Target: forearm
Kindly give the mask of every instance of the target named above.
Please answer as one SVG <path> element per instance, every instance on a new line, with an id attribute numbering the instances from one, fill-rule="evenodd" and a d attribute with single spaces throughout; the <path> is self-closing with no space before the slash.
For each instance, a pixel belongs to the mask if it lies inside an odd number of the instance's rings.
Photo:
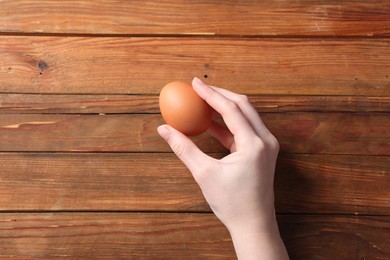
<path id="1" fill-rule="evenodd" d="M 229 230 L 232 237 L 233 242 L 236 253 L 239 260 L 256 260 L 260 259 L 275 260 L 285 260 L 289 259 L 288 255 L 283 242 L 280 236 L 277 224 L 276 219 L 269 222 L 266 226 L 258 224 L 255 228 L 252 224 L 252 227 L 248 226 L 248 229 L 245 225 Z"/>

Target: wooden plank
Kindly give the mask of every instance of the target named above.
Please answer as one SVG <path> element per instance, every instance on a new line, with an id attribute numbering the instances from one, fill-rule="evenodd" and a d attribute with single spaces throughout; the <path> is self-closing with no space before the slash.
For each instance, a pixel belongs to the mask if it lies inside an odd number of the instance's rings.
<path id="1" fill-rule="evenodd" d="M 30 113 L 49 114 L 70 113 L 74 114 L 103 113 L 107 114 L 112 113 L 159 113 L 158 95 L 72 95 L 50 94 L 0 94 L 0 113 Z M 258 112 L 309 112 L 313 111 L 318 112 L 390 112 L 390 97 L 341 96 L 301 96 L 297 95 L 293 96 L 289 95 L 258 95 L 248 97 Z"/>
<path id="2" fill-rule="evenodd" d="M 387 260 L 390 254 L 390 246 L 388 242 L 390 239 L 390 217 L 368 217 L 322 216 L 300 216 L 288 215 L 279 217 L 279 223 L 282 236 L 284 240 L 291 259 L 366 259 Z"/>
<path id="3" fill-rule="evenodd" d="M 0 31 L 4 33 L 60 33 L 83 34 L 173 34 L 216 35 L 304 35 L 326 36 L 355 35 L 367 36 L 390 35 L 390 6 L 388 2 L 378 0 L 325 2 L 317 0 L 290 1 L 286 0 L 274 1 L 215 1 L 208 1 L 204 2 L 179 0 L 158 2 L 154 1 L 109 1 L 105 0 L 91 1 L 78 1 L 76 6 L 72 1 L 53 1 L 45 0 L 37 2 L 23 1 L 0 1 Z"/>
<path id="4" fill-rule="evenodd" d="M 182 163 L 172 154 L 128 154 L 122 153 L 118 154 L 108 153 L 101 154 L 45 153 L 0 153 L 0 164 L 2 168 L 0 175 L 0 211 L 118 211 L 122 210 L 143 211 L 211 212 L 192 176 Z M 275 183 L 277 213 L 328 214 L 374 214 L 388 215 L 390 211 L 390 157 L 323 155 L 281 155 L 278 160 Z"/>
<path id="5" fill-rule="evenodd" d="M 0 250 L 0 257 L 38 257 L 42 258 L 59 257 L 125 258 L 150 259 L 235 259 L 234 251 L 230 237 L 226 229 L 213 215 L 205 214 L 161 214 L 131 213 L 86 213 L 26 214 L 9 213 L 0 215 Z M 390 253 L 390 247 L 388 241 L 390 237 L 390 217 L 321 216 L 278 216 L 281 233 L 284 239 L 291 259 L 386 259 Z"/>
<path id="6" fill-rule="evenodd" d="M 33 113 L 48 114 L 69 113 L 81 114 L 88 113 L 159 113 L 158 96 L 154 95 L 81 95 L 43 94 L 0 94 L 0 113 Z M 375 99 L 374 103 L 380 102 L 380 107 L 386 106 L 388 102 L 390 107 L 390 96 L 389 101 L 379 100 Z M 372 106 L 365 103 L 365 104 L 372 108 L 378 106 L 373 104 Z"/>
<path id="7" fill-rule="evenodd" d="M 206 77 L 209 84 L 220 86 L 245 94 L 273 94 L 389 96 L 390 80 L 390 56 L 389 39 L 295 39 L 291 38 L 283 39 L 197 38 L 192 37 L 174 38 L 166 37 L 162 38 L 80 37 L 29 37 L 3 36 L 0 45 L 0 92 L 13 93 L 74 93 L 94 94 L 98 93 L 113 94 L 158 94 L 161 88 L 167 83 L 174 80 L 190 81 L 194 76 Z"/>
<path id="8" fill-rule="evenodd" d="M 197 185 L 188 171 L 172 154 L 125 154 L 121 153 L 117 154 L 106 153 L 100 154 L 19 153 L 0 153 L 2 166 L 0 188 L 0 200 L 1 210 L 127 210 L 140 211 L 144 210 L 153 211 L 210 211 Z"/>
<path id="9" fill-rule="evenodd" d="M 319 213 L 326 214 L 342 213 L 349 214 L 383 214 L 390 215 L 390 157 L 356 156 L 324 155 L 281 155 L 277 164 L 275 180 L 276 200 L 276 208 L 278 212 L 299 213 L 306 213 L 315 214 Z"/>
<path id="10" fill-rule="evenodd" d="M 171 151 L 167 144 L 161 139 L 156 130 L 157 126 L 163 123 L 161 115 L 136 114 L 106 115 L 84 115 L 0 114 L 0 151 L 90 151 L 153 152 L 166 152 Z M 390 122 L 387 114 L 373 114 L 317 113 L 291 113 L 263 113 L 262 117 L 269 128 L 279 140 L 282 153 L 311 153 L 334 154 L 390 155 Z M 218 142 L 207 134 L 194 138 L 194 141 L 206 152 L 221 152 L 226 151 Z"/>
<path id="11" fill-rule="evenodd" d="M 229 258 L 234 259 L 234 250 L 228 232 L 224 227 L 213 215 L 191 214 L 153 214 L 117 213 L 103 214 L 99 213 L 39 214 L 29 213 L 31 214 L 0 214 L 0 257 L 26 257 L 41 258 L 64 257 L 81 258 L 142 259 L 225 259 Z"/>

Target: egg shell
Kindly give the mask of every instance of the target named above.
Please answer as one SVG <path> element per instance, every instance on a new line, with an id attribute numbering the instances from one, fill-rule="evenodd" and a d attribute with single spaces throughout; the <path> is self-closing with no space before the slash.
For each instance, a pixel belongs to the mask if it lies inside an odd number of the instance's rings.
<path id="1" fill-rule="evenodd" d="M 186 83 L 178 81 L 174 81 L 164 86 L 160 93 L 159 102 L 160 109 L 162 116 L 166 123 L 188 136 L 193 136 L 200 135 L 208 129 L 212 120 L 212 109 L 195 91 L 192 86 Z"/>

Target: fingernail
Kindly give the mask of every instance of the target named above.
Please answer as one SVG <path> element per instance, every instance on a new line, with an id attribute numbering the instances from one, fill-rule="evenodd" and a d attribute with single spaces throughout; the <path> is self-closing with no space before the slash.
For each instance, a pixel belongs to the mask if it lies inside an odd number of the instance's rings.
<path id="1" fill-rule="evenodd" d="M 197 77 L 194 77 L 194 81 L 199 84 L 205 85 L 205 84 L 202 80 Z"/>
<path id="2" fill-rule="evenodd" d="M 207 91 L 207 89 L 208 85 L 206 84 L 200 79 L 196 77 L 194 77 L 193 82 L 194 83 L 196 83 L 193 86 L 196 92 L 200 95 L 202 95 L 203 92 Z"/>
<path id="3" fill-rule="evenodd" d="M 158 127 L 157 130 L 159 134 L 163 139 L 167 141 L 169 138 L 171 134 L 171 132 L 167 126 L 166 125 L 162 125 Z"/>

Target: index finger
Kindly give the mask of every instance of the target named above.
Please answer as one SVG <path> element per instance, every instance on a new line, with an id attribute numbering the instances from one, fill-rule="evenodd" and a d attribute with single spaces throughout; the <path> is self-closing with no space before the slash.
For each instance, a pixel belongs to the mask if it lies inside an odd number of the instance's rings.
<path id="1" fill-rule="evenodd" d="M 222 116 L 228 128 L 234 136 L 238 138 L 236 141 L 248 143 L 247 142 L 249 138 L 256 135 L 251 125 L 243 114 L 241 110 L 238 105 L 213 89 L 204 83 L 199 79 L 195 77 L 193 81 L 193 86 L 198 95 L 203 99 Z"/>
<path id="2" fill-rule="evenodd" d="M 238 94 L 237 94 L 226 89 L 219 88 L 214 86 L 209 86 L 212 88 L 216 91 L 220 93 L 229 99 L 235 102 L 240 108 L 245 116 L 251 124 L 256 133 L 264 140 L 267 140 L 272 134 L 268 129 L 262 120 L 255 108 L 250 104 L 249 100 L 246 96 Z"/>

